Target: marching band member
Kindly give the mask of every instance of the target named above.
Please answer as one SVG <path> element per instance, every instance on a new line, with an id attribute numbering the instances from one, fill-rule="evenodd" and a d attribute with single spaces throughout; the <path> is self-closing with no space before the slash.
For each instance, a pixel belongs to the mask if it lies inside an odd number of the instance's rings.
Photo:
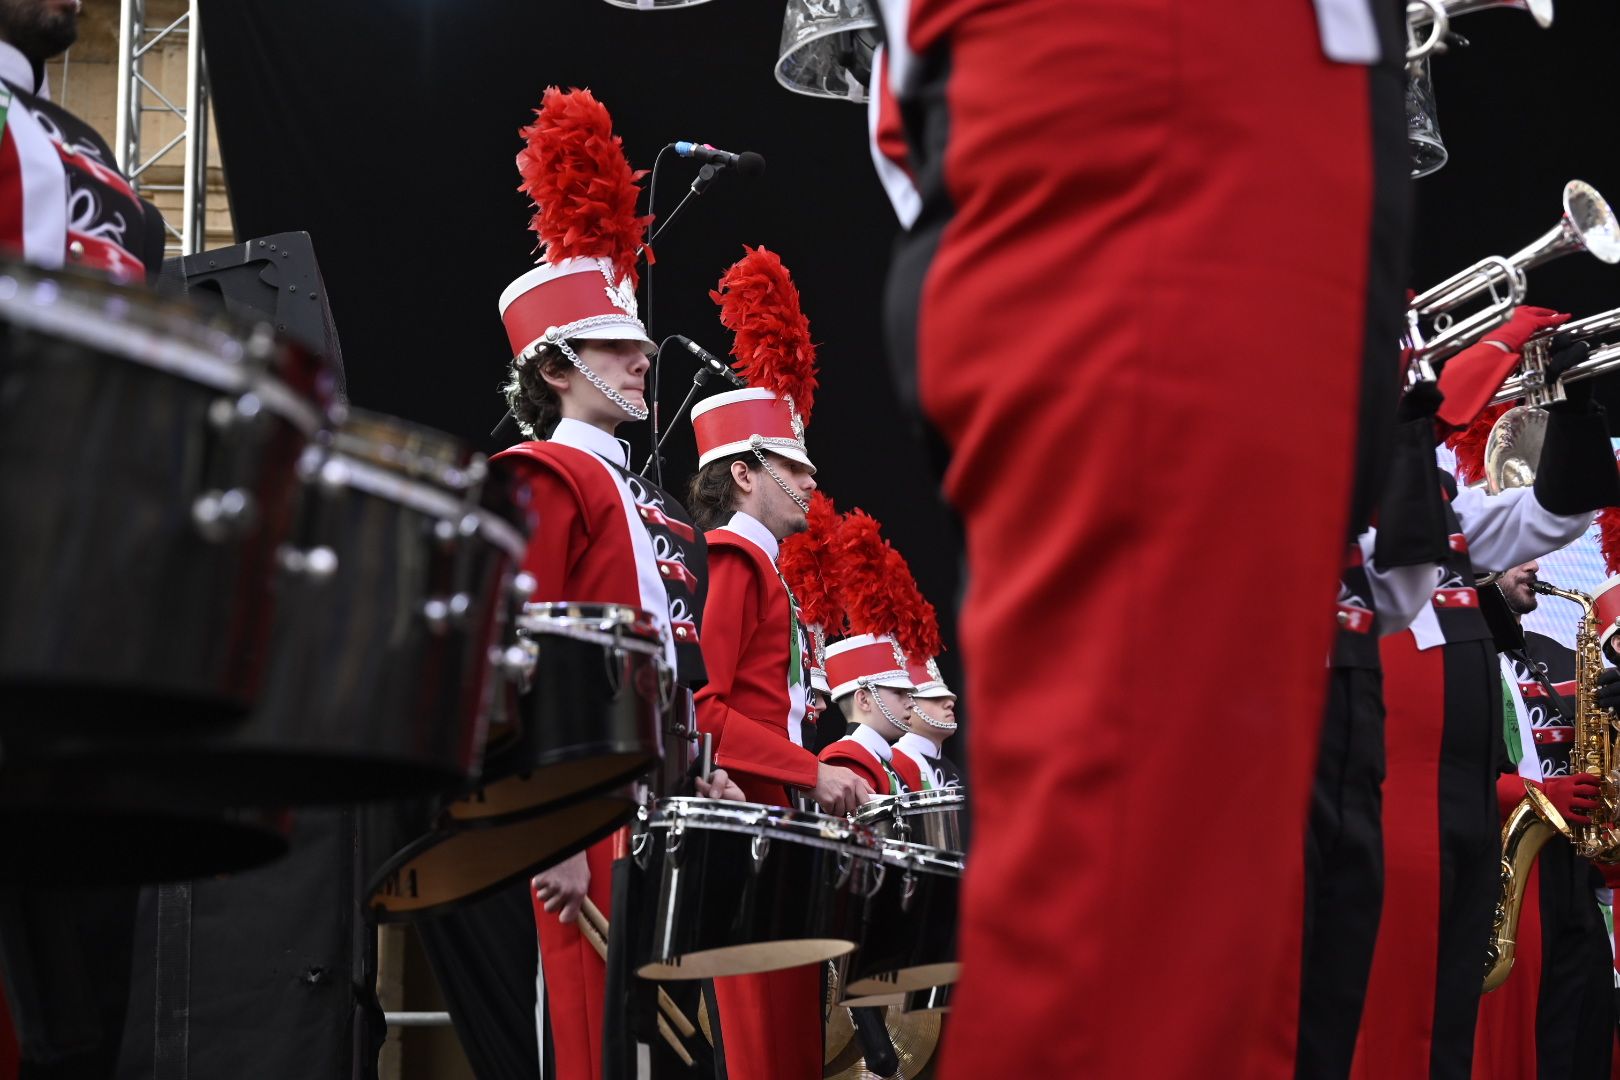
<path id="1" fill-rule="evenodd" d="M 1502 746 L 1495 720 L 1503 714 L 1492 632 L 1480 610 L 1473 570 L 1512 567 L 1561 547 L 1585 531 L 1594 510 L 1620 501 L 1620 488 L 1602 414 L 1577 383 L 1566 401 L 1553 405 L 1535 485 L 1487 496 L 1482 488 L 1457 489 L 1451 475 L 1440 472 L 1446 491 L 1450 554 L 1437 565 L 1432 603 L 1422 608 L 1409 629 L 1380 641 L 1387 714 L 1384 801 L 1386 881 L 1381 921 L 1356 1057 L 1355 1075 L 1370 1077 L 1468 1077 L 1480 994 L 1481 965 L 1498 890 L 1499 822 L 1494 789 Z"/>
<path id="2" fill-rule="evenodd" d="M 921 790 L 922 774 L 910 758 L 894 756 L 893 745 L 912 730 L 908 721 L 913 686 L 908 672 L 907 655 L 930 655 L 941 647 L 934 610 L 922 595 L 903 557 L 881 537 L 877 521 L 859 509 L 845 516 L 838 530 L 831 564 L 839 600 L 847 617 L 846 635 L 826 649 L 831 696 L 848 724 L 846 735 L 823 750 L 821 760 L 854 768 L 880 794 L 899 794 L 906 790 Z"/>
<path id="3" fill-rule="evenodd" d="M 678 501 L 629 469 L 628 450 L 614 435 L 620 424 L 647 419 L 644 379 L 654 347 L 636 313 L 637 249 L 648 219 L 636 216 L 637 187 L 606 109 L 587 91 L 549 88 L 532 123 L 519 133 L 527 142 L 517 161 L 525 190 L 537 207 L 532 223 L 544 249 L 541 262 L 507 286 L 499 305 L 514 357 L 505 396 L 526 441 L 495 456 L 516 466 L 527 480 L 529 508 L 538 520 L 522 567 L 537 581 L 532 599 L 620 604 L 647 611 L 662 629 L 667 661 L 682 685 L 701 686 L 704 671 L 699 630 L 706 576 L 704 542 Z M 532 910 L 521 929 L 503 918 L 499 938 L 514 957 L 532 956 L 537 933 L 556 1072 L 567 1079 L 602 1076 L 605 967 L 576 924 L 586 895 L 604 912 L 612 911 L 611 871 L 614 841 L 610 836 L 537 875 L 532 884 Z M 448 948 L 457 943 L 440 927 L 455 916 L 422 924 Z M 507 917 L 513 910 L 502 896 L 487 903 Z"/>
<path id="4" fill-rule="evenodd" d="M 1519 917 L 1514 965 L 1505 983 L 1482 998 L 1475 1040 L 1473 1075 L 1477 1080 L 1510 1080 L 1531 1076 L 1602 1080 L 1610 1075 L 1615 1026 L 1612 967 L 1605 922 L 1594 888 L 1602 880 L 1562 835 L 1554 834 L 1546 841 L 1530 868 Z M 1503 736 L 1510 765 L 1496 785 L 1503 823 L 1525 797 L 1526 783 L 1540 788 L 1568 823 L 1584 825 L 1599 793 L 1598 778 L 1571 769 L 1576 680 L 1574 651 L 1545 636 L 1525 631 L 1500 656 L 1506 708 Z M 1509 612 L 1518 620 L 1538 607 L 1536 561 L 1508 570 L 1495 584 Z M 1571 618 L 1579 618 L 1579 610 L 1570 604 Z"/>
<path id="5" fill-rule="evenodd" d="M 915 764 L 919 771 L 923 789 L 960 787 L 962 783 L 961 769 L 943 754 L 944 743 L 956 732 L 958 725 L 955 717 L 956 695 L 943 680 L 935 656 L 930 656 L 920 663 L 908 659 L 908 674 L 915 688 L 912 696 L 911 711 L 917 723 L 912 723 L 912 731 L 895 743 L 895 757 L 906 759 Z"/>
<path id="6" fill-rule="evenodd" d="M 790 792 L 805 792 L 828 813 L 841 815 L 857 808 L 872 793 L 869 785 L 848 769 L 822 764 L 802 742 L 808 675 L 804 661 L 805 643 L 796 605 L 776 566 L 782 540 L 806 529 L 809 500 L 817 485 L 802 434 L 816 384 L 814 351 L 796 289 L 777 255 L 753 248 L 724 274 L 715 293 L 723 324 L 735 334 L 732 352 L 751 388 L 717 394 L 691 410 L 700 461 L 688 498 L 699 524 L 707 528 L 711 577 L 702 645 L 709 681 L 696 697 L 699 728 L 715 738 L 715 763 L 726 769 L 751 801 L 790 806 Z M 757 975 L 715 980 L 729 1080 L 812 1080 L 821 1073 L 820 969 L 807 967 Z"/>
<path id="7" fill-rule="evenodd" d="M 63 53 L 77 40 L 79 5 L 45 0 L 10 0 L 0 6 L 0 250 L 40 267 L 66 266 L 98 272 L 124 283 L 155 279 L 160 271 L 166 238 L 163 220 L 157 208 L 136 194 L 128 180 L 119 172 L 115 154 L 97 130 L 51 100 L 45 62 Z"/>
<path id="8" fill-rule="evenodd" d="M 1299 1080 L 1332 1080 L 1349 1075 L 1377 934 L 1383 879 L 1381 788 L 1384 776 L 1384 711 L 1378 639 L 1404 629 L 1429 601 L 1433 586 L 1432 562 L 1446 551 L 1435 539 L 1444 508 L 1435 479 L 1432 413 L 1439 400 L 1431 384 L 1421 384 L 1405 396 L 1379 512 L 1380 529 L 1366 531 L 1349 547 L 1335 607 L 1336 636 L 1329 660 L 1329 684 L 1307 827 L 1305 897 L 1296 1073 Z"/>
<path id="9" fill-rule="evenodd" d="M 913 182 L 887 296 L 892 360 L 936 438 L 948 498 L 964 521 L 969 566 L 960 632 L 973 724 L 975 858 L 964 879 L 961 980 L 941 1075 L 1198 1076 L 1216 1059 L 1231 1076 L 1279 1078 L 1294 1071 L 1301 941 L 1275 927 L 1300 915 L 1307 796 L 1316 759 L 1330 628 L 1321 617 L 1346 543 L 1364 528 L 1394 397 L 1409 194 L 1402 105 L 1404 45 L 1399 5 L 1359 1 L 1261 4 L 1240 21 L 1211 3 L 1077 5 L 1068 0 L 882 0 L 887 55 L 880 74 L 904 129 L 895 171 Z M 1145 753 L 1116 716 L 1121 684 L 1165 751 L 1223 775 L 1265 776 L 1241 798 L 1200 805 L 1207 835 L 1243 838 L 1240 861 L 1221 843 L 1177 847 L 1178 874 L 1196 890 L 1164 889 L 1159 753 Z M 1165 628 L 1182 612 L 1215 634 L 1199 649 L 1177 651 L 1175 677 L 1165 677 Z M 1244 678 L 1256 639 L 1272 650 L 1264 680 Z M 1365 425 L 1363 491 L 1351 497 L 1358 419 Z M 1165 985 L 1180 987 L 1176 1024 L 1159 1025 Z M 1290 406 L 1248 421 L 1285 386 Z M 1075 986 L 1109 987 L 1076 1012 Z M 1065 806 L 1035 826 L 1029 805 Z M 1269 898 L 1275 918 L 1255 919 L 1255 896 Z M 1084 642 L 1084 664 L 1051 642 Z M 1195 924 L 1195 936 L 1155 932 Z"/>

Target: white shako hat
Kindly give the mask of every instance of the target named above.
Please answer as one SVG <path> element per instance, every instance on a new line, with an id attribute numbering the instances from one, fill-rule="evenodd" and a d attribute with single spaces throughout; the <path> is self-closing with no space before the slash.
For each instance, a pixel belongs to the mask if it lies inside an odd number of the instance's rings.
<path id="1" fill-rule="evenodd" d="M 636 214 L 639 174 L 630 168 L 607 110 L 588 90 L 547 89 L 533 122 L 518 132 L 527 144 L 517 157 L 521 191 L 532 199 L 536 209 L 530 223 L 544 252 L 539 264 L 513 281 L 501 294 L 499 308 L 514 358 L 524 356 L 543 342 L 559 343 L 572 339 L 637 341 L 648 354 L 657 351 L 639 318 L 635 296 L 642 237 L 651 218 Z"/>
<path id="2" fill-rule="evenodd" d="M 935 658 L 930 657 L 925 663 L 908 662 L 907 667 L 908 675 L 915 687 L 914 696 L 919 698 L 934 699 L 954 698 L 958 696 L 944 682 Z"/>
<path id="3" fill-rule="evenodd" d="M 836 700 L 863 686 L 881 686 L 910 692 L 915 689 L 906 669 L 905 654 L 891 635 L 857 634 L 828 645 L 826 655 L 827 676 L 831 696 Z"/>
<path id="4" fill-rule="evenodd" d="M 744 257 L 727 269 L 710 296 L 721 308 L 721 323 L 733 333 L 733 367 L 749 384 L 749 388 L 721 393 L 700 401 L 691 411 L 701 468 L 716 460 L 741 452 L 773 452 L 815 470 L 803 440 L 816 388 L 816 352 L 792 277 L 777 255 L 764 247 L 746 248 Z"/>

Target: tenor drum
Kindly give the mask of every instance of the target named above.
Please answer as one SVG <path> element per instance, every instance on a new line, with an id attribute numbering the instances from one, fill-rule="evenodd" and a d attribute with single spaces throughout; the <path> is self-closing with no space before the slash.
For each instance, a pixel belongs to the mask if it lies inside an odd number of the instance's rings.
<path id="1" fill-rule="evenodd" d="M 631 946 L 640 976 L 655 979 L 693 979 L 757 973 L 823 962 L 853 950 L 865 896 L 877 881 L 877 841 L 868 829 L 828 815 L 757 804 L 693 798 L 662 799 L 633 842 L 637 863 L 656 899 L 655 920 Z"/>
<path id="2" fill-rule="evenodd" d="M 483 785 L 447 806 L 447 818 L 457 823 L 510 821 L 614 789 L 644 773 L 659 757 L 661 716 L 673 699 L 674 685 L 657 624 L 644 611 L 617 605 L 573 603 L 527 604 L 517 625 L 533 667 L 505 743 L 489 747 Z"/>
<path id="3" fill-rule="evenodd" d="M 139 771 L 155 783 L 212 806 L 357 802 L 429 794 L 464 785 L 476 774 L 502 629 L 522 602 L 512 595 L 514 571 L 526 545 L 522 521 L 504 470 L 490 471 L 481 455 L 446 435 L 384 416 L 355 412 L 327 447 L 311 448 L 300 465 L 307 489 L 295 534 L 280 552 L 279 603 L 265 694 L 243 724 L 217 736 L 150 739 L 127 745 L 97 741 L 73 752 L 82 764 Z"/>
<path id="4" fill-rule="evenodd" d="M 395 922 L 439 915 L 483 898 L 511 882 L 526 879 L 613 832 L 634 814 L 635 806 L 627 790 L 580 799 L 554 812 L 536 814 L 503 823 L 446 821 L 390 858 L 368 884 L 369 906 L 378 922 Z"/>
<path id="5" fill-rule="evenodd" d="M 956 939 L 957 902 L 963 862 L 962 855 L 902 841 L 883 839 L 879 869 L 879 881 L 864 909 L 859 947 L 849 961 L 846 991 L 847 998 L 903 993 L 951 983 L 957 978 Z"/>
<path id="6" fill-rule="evenodd" d="M 960 787 L 930 789 L 871 799 L 855 816 L 855 821 L 871 828 L 880 836 L 953 852 L 962 851 L 966 808 L 966 792 Z"/>
<path id="7" fill-rule="evenodd" d="M 336 382 L 331 369 L 308 352 L 274 338 L 268 327 L 200 313 L 183 302 L 58 271 L 0 264 L 0 650 L 0 733 L 11 745 L 73 731 L 140 732 L 239 718 L 257 700 L 268 665 L 278 549 L 291 538 L 301 485 L 295 468 L 305 448 L 326 424 Z"/>

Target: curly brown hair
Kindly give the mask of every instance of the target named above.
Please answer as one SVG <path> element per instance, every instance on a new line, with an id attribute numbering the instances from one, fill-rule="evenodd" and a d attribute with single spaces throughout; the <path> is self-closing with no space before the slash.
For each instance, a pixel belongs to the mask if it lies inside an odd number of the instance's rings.
<path id="1" fill-rule="evenodd" d="M 556 345 L 544 344 L 523 359 L 522 364 L 514 361 L 502 391 L 520 430 L 526 437 L 543 440 L 550 437 L 561 417 L 559 400 L 555 390 L 545 382 L 543 375 L 562 376 L 571 365 Z M 568 342 L 570 348 L 577 348 L 574 342 Z"/>

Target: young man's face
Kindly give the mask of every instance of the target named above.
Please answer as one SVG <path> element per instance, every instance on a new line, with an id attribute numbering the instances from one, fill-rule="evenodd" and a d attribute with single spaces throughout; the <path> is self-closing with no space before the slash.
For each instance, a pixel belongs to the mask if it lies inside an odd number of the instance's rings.
<path id="1" fill-rule="evenodd" d="M 645 379 L 650 363 L 639 342 L 631 340 L 582 340 L 573 344 L 575 352 L 583 363 L 634 406 L 646 408 Z M 558 390 L 563 403 L 563 415 L 597 426 L 615 425 L 631 418 L 609 399 L 571 364 L 565 374 L 567 386 Z"/>
<path id="2" fill-rule="evenodd" d="M 938 723 L 954 726 L 956 701 L 955 697 L 929 698 L 918 697 L 912 700 L 911 705 L 915 711 Z"/>
<path id="3" fill-rule="evenodd" d="M 807 529 L 807 514 L 764 468 L 748 470 L 749 490 L 743 491 L 736 504 L 737 508 L 756 518 L 779 540 Z M 786 487 L 807 501 L 817 485 L 810 467 L 766 450 L 765 459 Z"/>

